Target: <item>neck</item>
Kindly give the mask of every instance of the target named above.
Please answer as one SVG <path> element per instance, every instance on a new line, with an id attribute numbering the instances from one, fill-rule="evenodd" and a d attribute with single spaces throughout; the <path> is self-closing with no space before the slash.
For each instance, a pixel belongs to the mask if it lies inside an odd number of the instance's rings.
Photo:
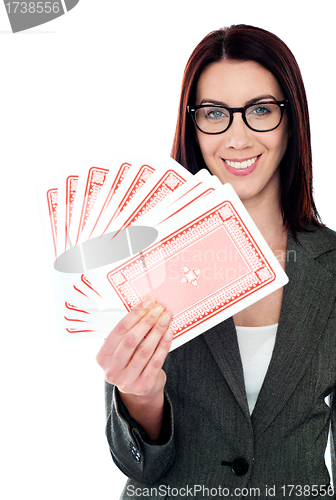
<path id="1" fill-rule="evenodd" d="M 273 193 L 268 194 L 267 196 L 261 196 L 257 199 L 242 201 L 245 207 L 269 246 L 274 251 L 281 247 L 286 246 L 287 240 L 287 231 L 284 225 L 283 220 L 280 203 L 280 195 Z"/>

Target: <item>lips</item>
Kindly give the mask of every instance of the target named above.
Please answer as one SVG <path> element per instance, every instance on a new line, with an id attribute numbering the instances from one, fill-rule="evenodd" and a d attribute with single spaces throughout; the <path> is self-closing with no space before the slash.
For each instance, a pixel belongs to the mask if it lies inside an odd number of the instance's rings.
<path id="1" fill-rule="evenodd" d="M 247 175 L 253 171 L 256 167 L 261 156 L 261 155 L 254 157 L 240 160 L 236 159 L 228 160 L 222 159 L 222 160 L 228 171 L 236 175 Z"/>

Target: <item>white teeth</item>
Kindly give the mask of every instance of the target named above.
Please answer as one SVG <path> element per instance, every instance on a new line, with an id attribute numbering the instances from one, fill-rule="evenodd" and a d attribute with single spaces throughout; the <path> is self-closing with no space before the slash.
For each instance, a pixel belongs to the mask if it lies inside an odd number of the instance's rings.
<path id="1" fill-rule="evenodd" d="M 255 163 L 255 162 L 258 158 L 258 156 L 257 156 L 253 158 L 242 162 L 235 162 L 227 160 L 224 161 L 231 167 L 237 169 L 243 169 L 249 167 Z"/>

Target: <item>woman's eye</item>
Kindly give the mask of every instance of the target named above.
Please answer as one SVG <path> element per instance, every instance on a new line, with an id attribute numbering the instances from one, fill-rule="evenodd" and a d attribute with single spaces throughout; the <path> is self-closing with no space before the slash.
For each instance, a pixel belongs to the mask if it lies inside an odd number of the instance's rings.
<path id="1" fill-rule="evenodd" d="M 214 108 L 210 108 L 205 110 L 206 117 L 209 119 L 218 120 L 224 118 L 225 116 L 224 110 Z"/>
<path id="2" fill-rule="evenodd" d="M 272 112 L 270 108 L 266 106 L 260 105 L 255 105 L 248 110 L 248 114 L 251 114 L 255 116 L 266 116 L 270 114 Z"/>

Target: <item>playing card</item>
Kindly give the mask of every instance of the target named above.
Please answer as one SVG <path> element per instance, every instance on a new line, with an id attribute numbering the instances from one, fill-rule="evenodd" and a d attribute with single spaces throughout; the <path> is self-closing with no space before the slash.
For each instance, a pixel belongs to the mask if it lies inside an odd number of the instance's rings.
<path id="1" fill-rule="evenodd" d="M 78 240 L 79 235 L 85 226 L 91 211 L 97 199 L 109 171 L 108 167 L 100 167 L 86 165 L 80 169 L 80 174 L 63 176 L 59 184 L 58 191 L 58 222 L 57 247 L 57 257 L 62 258 L 67 250 L 71 250 L 74 241 Z M 93 300 L 99 301 L 102 305 L 102 299 L 99 293 L 94 290 L 89 284 L 83 274 L 66 274 L 61 282 L 62 290 L 67 290 L 67 280 L 69 280 L 73 290 Z M 61 294 L 60 287 L 58 284 L 56 293 Z"/>
<path id="2" fill-rule="evenodd" d="M 71 224 L 67 236 L 68 249 L 78 243 L 79 237 L 84 228 L 104 183 L 109 172 L 109 169 L 98 166 L 89 165 L 82 168 L 79 174 L 75 202 L 73 207 Z"/>
<path id="3" fill-rule="evenodd" d="M 74 205 L 78 182 L 78 173 L 73 173 L 61 177 L 58 184 L 58 208 L 57 212 L 58 224 L 57 241 L 56 245 L 57 249 L 57 256 L 58 256 L 65 252 L 69 245 L 68 238 Z"/>
<path id="4" fill-rule="evenodd" d="M 111 166 L 87 167 L 78 174 L 75 170 L 62 177 L 61 181 L 44 190 L 44 223 L 47 227 L 54 265 L 55 289 L 60 330 L 63 338 L 81 338 L 106 336 L 123 316 L 148 295 L 153 295 L 157 301 L 164 303 L 173 315 L 171 326 L 174 331 L 172 350 L 284 285 L 288 278 L 231 186 L 222 184 L 217 178 L 204 169 L 193 176 L 173 160 L 157 161 L 140 158 L 132 161 L 116 161 Z"/>
<path id="5" fill-rule="evenodd" d="M 107 307 L 100 295 L 93 287 L 83 273 L 61 273 L 51 268 L 56 305 L 58 313 L 58 322 L 62 338 L 69 338 L 69 328 L 73 332 L 83 320 L 80 316 L 79 310 L 84 309 L 89 313 L 90 321 L 89 321 L 92 332 L 100 331 L 98 327 L 103 322 L 105 327 L 104 332 L 109 329 L 107 324 L 111 324 L 111 313 L 100 313 L 97 307 L 97 302 L 106 309 Z M 76 183 L 78 176 L 64 172 L 60 178 L 42 182 L 37 187 L 37 191 L 39 202 L 40 213 L 47 245 L 53 268 L 57 259 L 63 254 L 67 229 L 70 224 L 74 199 L 76 192 Z M 63 310 L 67 302 L 71 304 L 75 303 L 79 306 L 71 312 L 72 316 L 65 321 L 68 311 Z M 76 323 L 69 325 L 70 319 Z"/>
<path id="6" fill-rule="evenodd" d="M 145 225 L 151 225 L 157 220 L 162 220 L 162 215 L 167 209 L 167 214 L 169 211 L 171 206 L 176 202 L 186 196 L 193 196 L 193 193 L 207 180 L 211 179 L 213 177 L 207 169 L 202 169 L 195 174 L 190 176 L 186 182 L 182 184 L 176 189 L 168 196 L 163 199 L 160 203 L 159 210 L 151 210 L 144 213 L 138 218 L 138 223 Z"/>
<path id="7" fill-rule="evenodd" d="M 172 350 L 260 299 L 287 283 L 288 278 L 231 186 L 227 184 L 215 190 L 212 195 L 202 199 L 195 211 L 195 203 L 187 209 L 182 210 L 183 225 L 176 228 L 176 218 L 167 221 L 160 227 L 159 240 L 142 252 L 106 273 L 106 277 L 111 286 L 111 302 L 122 305 L 128 312 L 146 296 L 152 295 L 172 312 L 173 316 L 171 326 L 174 331 Z M 88 274 L 94 283 L 98 276 L 107 269 L 98 269 Z"/>
<path id="8" fill-rule="evenodd" d="M 53 263 L 57 257 L 57 231 L 58 209 L 58 179 L 52 179 L 47 181 L 43 182 L 36 186 L 38 199 L 38 203 L 42 225 L 46 245 L 49 259 Z"/>
<path id="9" fill-rule="evenodd" d="M 111 248 L 110 255 L 121 253 L 116 251 L 116 243 L 115 239 L 121 237 L 120 231 L 133 224 L 140 218 L 149 213 L 155 211 L 154 208 L 168 198 L 178 191 L 187 181 L 191 181 L 194 177 L 189 172 L 171 158 L 165 162 L 160 164 L 155 163 L 156 170 L 141 188 L 133 197 L 119 214 L 117 218 L 112 220 L 99 241 L 110 233 L 112 246 L 115 242 L 114 249 Z M 139 229 L 137 240 L 135 246 L 133 235 L 135 228 L 131 226 L 130 231 L 124 231 L 125 238 L 128 248 L 123 257 L 120 254 L 120 259 L 125 258 L 135 253 L 135 251 L 140 251 L 154 241 L 158 233 L 151 231 L 152 225 L 143 225 L 140 233 L 140 226 L 135 226 Z M 85 250 L 86 251 L 87 245 L 85 244 Z M 117 247 L 121 248 L 120 243 Z M 150 240 L 146 237 L 149 236 Z"/>
<path id="10" fill-rule="evenodd" d="M 93 231 L 90 236 L 92 238 L 105 234 L 112 223 L 128 204 L 136 193 L 143 187 L 146 182 L 155 171 L 156 169 L 152 162 L 148 163 L 141 161 L 135 161 L 131 166 L 127 176 L 121 184 L 117 191 L 111 199 L 102 214 Z"/>
<path id="11" fill-rule="evenodd" d="M 57 298 L 56 299 L 56 305 L 58 325 L 61 337 L 64 340 L 71 340 L 89 338 L 98 338 L 106 335 L 109 330 L 108 326 L 104 323 L 102 315 L 99 317 L 95 316 L 90 312 L 85 309 L 81 309 L 81 305 L 76 305 L 72 302 L 63 301 Z"/>
<path id="12" fill-rule="evenodd" d="M 55 270 L 55 296 L 57 311 L 59 330 L 63 339 L 90 338 L 105 335 L 110 331 L 112 325 L 116 323 L 119 317 L 115 317 L 113 312 L 105 310 L 103 312 L 98 309 L 97 300 L 93 291 L 91 289 L 91 299 L 88 293 L 90 283 L 86 280 L 85 276 L 69 275 L 65 273 L 57 273 Z M 73 284 L 76 280 L 83 285 L 78 287 Z M 69 335 L 70 333 L 75 335 Z"/>
<path id="13" fill-rule="evenodd" d="M 75 329 L 82 326 L 85 326 L 84 323 L 88 326 L 99 329 L 101 325 L 104 329 L 106 327 L 103 315 L 99 316 L 96 316 L 90 312 L 84 309 L 82 309 L 80 305 L 75 305 L 71 302 L 65 301 L 64 306 L 63 318 L 65 323 L 65 327 L 68 328 Z"/>
<path id="14" fill-rule="evenodd" d="M 160 212 L 153 213 L 152 219 L 150 219 L 151 213 L 146 221 L 147 224 L 151 224 L 156 227 L 165 222 L 172 219 L 174 216 L 174 224 L 179 224 L 179 220 L 183 215 L 184 210 L 190 211 L 193 205 L 196 209 L 201 206 L 203 198 L 215 192 L 216 189 L 221 188 L 222 184 L 217 177 L 209 174 L 204 181 L 196 185 L 194 189 L 190 190 L 170 204 L 160 210 Z M 140 223 L 144 223 L 143 219 L 141 219 Z"/>
<path id="15" fill-rule="evenodd" d="M 218 178 L 213 175 L 210 175 L 207 170 L 203 170 L 198 173 L 203 175 L 199 175 L 197 183 L 191 188 L 191 183 L 189 180 L 184 186 L 190 186 L 190 188 L 179 196 L 169 198 L 160 206 L 160 210 L 153 210 L 140 219 L 136 222 L 140 224 L 145 224 L 149 226 L 156 227 L 175 216 L 175 224 L 179 224 L 178 220 L 182 217 L 183 211 L 185 209 L 189 210 L 193 204 L 197 207 L 203 198 L 214 192 L 218 188 L 222 186 L 222 184 Z M 175 194 L 179 194 L 177 190 Z M 202 182 L 199 181 L 202 177 Z"/>
<path id="16" fill-rule="evenodd" d="M 85 241 L 92 237 L 92 234 L 100 220 L 101 217 L 107 208 L 130 169 L 131 165 L 134 161 L 130 159 L 129 156 L 123 158 L 123 162 L 121 159 L 115 161 L 109 170 L 109 173 L 101 189 L 99 197 L 94 205 L 91 209 L 90 215 L 87 220 L 85 225 L 82 229 L 81 233 L 79 236 L 79 242 Z"/>
<path id="17" fill-rule="evenodd" d="M 127 204 L 115 219 L 114 218 L 104 230 L 105 233 L 113 231 L 117 231 L 135 223 L 138 219 L 151 211 L 164 200 L 178 190 L 180 186 L 184 185 L 187 181 L 192 179 L 192 174 L 171 158 L 163 162 L 155 162 L 154 164 L 156 169 L 146 182 Z"/>

